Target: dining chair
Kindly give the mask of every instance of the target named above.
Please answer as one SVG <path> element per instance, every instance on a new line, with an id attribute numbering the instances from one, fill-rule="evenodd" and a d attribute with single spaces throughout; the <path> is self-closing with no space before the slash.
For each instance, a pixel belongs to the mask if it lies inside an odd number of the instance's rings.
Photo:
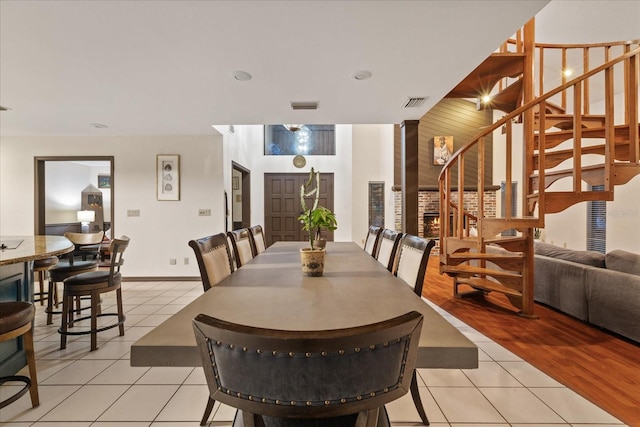
<path id="1" fill-rule="evenodd" d="M 403 233 L 388 229 L 384 229 L 381 233 L 379 238 L 379 242 L 377 246 L 375 258 L 391 272 L 393 271 L 396 252 Z"/>
<path id="2" fill-rule="evenodd" d="M 203 286 L 205 292 L 225 278 L 232 274 L 236 270 L 234 253 L 230 248 L 232 237 L 228 234 L 221 233 L 214 235 L 205 237 L 189 241 L 189 245 L 194 251 L 199 268 L 200 273 Z M 204 412 L 201 423 L 202 426 L 206 425 L 216 402 L 209 397 Z"/>
<path id="3" fill-rule="evenodd" d="M 250 229 L 244 228 L 228 232 L 228 234 L 231 238 L 232 245 L 236 262 L 238 268 L 250 261 L 255 255 L 252 248 Z"/>
<path id="4" fill-rule="evenodd" d="M 396 276 L 412 287 L 415 294 L 422 298 L 422 291 L 427 267 L 431 250 L 435 245 L 435 240 L 428 240 L 409 234 L 405 234 L 401 240 L 398 249 L 398 253 L 393 271 Z M 426 425 L 430 424 L 420 397 L 417 379 L 417 373 L 415 369 L 413 370 L 410 389 L 413 401 L 422 421 Z"/>
<path id="5" fill-rule="evenodd" d="M 124 261 L 123 255 L 129 244 L 130 240 L 126 235 L 111 241 L 109 250 L 111 254 L 109 268 L 75 275 L 64 280 L 62 303 L 62 324 L 58 331 L 61 336 L 60 349 L 66 348 L 68 335 L 91 335 L 91 351 L 95 351 L 97 347 L 97 333 L 116 327 L 119 327 L 119 336 L 124 336 L 124 323 L 126 318 L 124 314 L 121 286 L 122 276 L 120 271 Z M 90 315 L 74 319 L 73 299 L 83 297 L 90 297 Z M 100 299 L 101 295 L 112 291 L 116 291 L 116 312 L 106 313 L 102 311 Z M 98 326 L 98 317 L 117 316 L 116 322 L 111 324 Z M 69 331 L 77 322 L 90 319 L 90 327 L 86 329 Z"/>
<path id="6" fill-rule="evenodd" d="M 224 233 L 219 233 L 214 235 L 188 241 L 189 245 L 194 251 L 199 268 L 204 290 L 205 292 L 228 276 L 235 270 L 230 249 L 228 244 L 227 235 Z"/>
<path id="7" fill-rule="evenodd" d="M 256 256 L 266 250 L 266 244 L 263 229 L 260 225 L 256 225 L 249 228 L 250 234 L 252 242 L 252 245 L 254 256 Z"/>
<path id="8" fill-rule="evenodd" d="M 365 242 L 364 249 L 366 252 L 373 256 L 375 256 L 376 251 L 382 229 L 381 227 L 373 226 L 372 224 L 369 228 Z"/>
<path id="9" fill-rule="evenodd" d="M 409 373 L 415 368 L 417 350 L 423 318 L 420 313 L 414 311 L 378 323 L 343 329 L 307 331 L 274 330 L 236 324 L 199 313 L 192 322 L 211 398 L 238 409 L 234 425 L 255 426 L 259 425 L 288 427 L 293 426 L 389 426 L 389 421 L 384 405 L 406 394 L 410 383 Z"/>

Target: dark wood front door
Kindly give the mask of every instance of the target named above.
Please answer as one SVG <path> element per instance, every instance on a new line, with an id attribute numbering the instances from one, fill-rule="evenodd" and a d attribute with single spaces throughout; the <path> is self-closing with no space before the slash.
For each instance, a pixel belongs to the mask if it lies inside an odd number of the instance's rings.
<path id="1" fill-rule="evenodd" d="M 265 237 L 268 245 L 278 241 L 302 241 L 308 239 L 308 233 L 302 231 L 302 226 L 297 219 L 302 211 L 300 200 L 300 188 L 308 179 L 308 173 L 293 173 L 287 174 L 265 173 Z M 320 197 L 319 204 L 333 211 L 334 175 L 330 173 L 321 173 L 320 178 Z M 333 241 L 333 232 L 323 231 L 323 237 L 329 241 Z M 308 201 L 308 206 L 312 205 Z"/>

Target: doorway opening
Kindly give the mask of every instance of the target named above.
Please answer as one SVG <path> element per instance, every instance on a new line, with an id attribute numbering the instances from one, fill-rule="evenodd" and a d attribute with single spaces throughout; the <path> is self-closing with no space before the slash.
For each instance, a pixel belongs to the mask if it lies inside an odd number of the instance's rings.
<path id="1" fill-rule="evenodd" d="M 232 229 L 235 230 L 243 228 L 247 228 L 251 226 L 251 207 L 250 203 L 251 197 L 250 172 L 248 169 L 232 161 L 232 186 L 231 201 Z"/>
<path id="2" fill-rule="evenodd" d="M 79 232 L 86 231 L 93 232 L 102 230 L 109 236 L 114 236 L 114 156 L 62 156 L 60 157 L 35 157 L 35 192 L 34 233 L 42 235 L 62 235 L 68 231 Z M 90 211 L 89 219 L 86 218 L 87 211 Z"/>

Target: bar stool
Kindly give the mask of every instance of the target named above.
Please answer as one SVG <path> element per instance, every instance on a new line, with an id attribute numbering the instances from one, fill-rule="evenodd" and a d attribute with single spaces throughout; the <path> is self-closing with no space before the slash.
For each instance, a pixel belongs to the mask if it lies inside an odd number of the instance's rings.
<path id="1" fill-rule="evenodd" d="M 32 406 L 35 407 L 39 405 L 39 398 L 38 391 L 34 349 L 32 324 L 35 313 L 35 308 L 32 303 L 23 301 L 12 301 L 10 302 L 0 302 L 0 342 L 2 342 L 22 336 L 27 360 L 30 377 L 14 375 L 0 378 L 0 385 L 10 381 L 22 382 L 26 385 L 15 394 L 0 402 L 0 409 L 16 401 L 28 391 L 30 392 Z"/>
<path id="2" fill-rule="evenodd" d="M 44 305 L 44 300 L 49 298 L 48 292 L 44 292 L 46 276 L 49 269 L 57 264 L 59 261 L 58 257 L 54 256 L 45 258 L 36 260 L 35 259 L 33 267 L 34 274 L 38 274 L 39 287 L 40 291 L 34 295 L 38 295 L 38 299 L 34 299 L 34 302 L 40 302 L 40 305 Z M 54 292 L 53 298 L 57 306 L 57 293 Z"/>
<path id="3" fill-rule="evenodd" d="M 62 301 L 62 324 L 58 331 L 61 336 L 60 350 L 66 348 L 67 335 L 91 335 L 91 351 L 97 350 L 97 333 L 119 326 L 119 336 L 124 336 L 124 324 L 125 318 L 123 308 L 121 288 L 121 278 L 120 268 L 124 261 L 122 256 L 129 243 L 129 237 L 123 236 L 121 238 L 112 240 L 110 248 L 111 257 L 109 270 L 101 270 L 73 275 L 64 280 L 64 285 Z M 90 308 L 91 312 L 90 316 L 81 317 L 74 320 L 74 311 L 72 307 L 73 299 L 82 297 L 90 296 L 91 302 Z M 116 290 L 117 313 L 101 313 L 100 294 Z M 75 322 L 91 319 L 90 330 L 74 331 L 68 331 Z M 97 318 L 103 316 L 117 316 L 117 322 L 106 326 L 98 327 Z"/>
<path id="4" fill-rule="evenodd" d="M 49 275 L 50 277 L 48 289 L 48 295 L 57 295 L 57 283 L 61 282 L 70 277 L 79 274 L 98 270 L 99 260 L 73 261 L 72 255 L 70 255 L 69 260 L 61 261 L 49 269 Z M 52 315 L 55 314 L 61 314 L 61 311 L 54 311 L 54 298 L 48 298 L 45 310 L 47 314 L 47 325 L 53 324 Z M 55 300 L 55 306 L 58 307 L 58 302 L 56 297 Z M 77 310 L 80 309 L 78 300 Z"/>

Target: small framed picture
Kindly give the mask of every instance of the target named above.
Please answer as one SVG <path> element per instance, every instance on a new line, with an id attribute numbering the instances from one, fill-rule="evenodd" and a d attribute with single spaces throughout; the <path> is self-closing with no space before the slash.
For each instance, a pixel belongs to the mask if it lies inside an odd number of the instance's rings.
<path id="1" fill-rule="evenodd" d="M 99 174 L 97 178 L 98 186 L 98 188 L 108 189 L 111 188 L 111 179 L 110 175 L 107 175 Z"/>
<path id="2" fill-rule="evenodd" d="M 180 201 L 180 155 L 157 155 L 157 200 L 162 201 Z"/>
<path id="3" fill-rule="evenodd" d="M 433 165 L 444 165 L 449 159 L 453 153 L 453 136 L 434 136 L 434 156 Z"/>
<path id="4" fill-rule="evenodd" d="M 235 176 L 236 177 L 232 177 L 232 190 L 239 190 L 240 186 L 239 181 L 239 177 Z"/>

